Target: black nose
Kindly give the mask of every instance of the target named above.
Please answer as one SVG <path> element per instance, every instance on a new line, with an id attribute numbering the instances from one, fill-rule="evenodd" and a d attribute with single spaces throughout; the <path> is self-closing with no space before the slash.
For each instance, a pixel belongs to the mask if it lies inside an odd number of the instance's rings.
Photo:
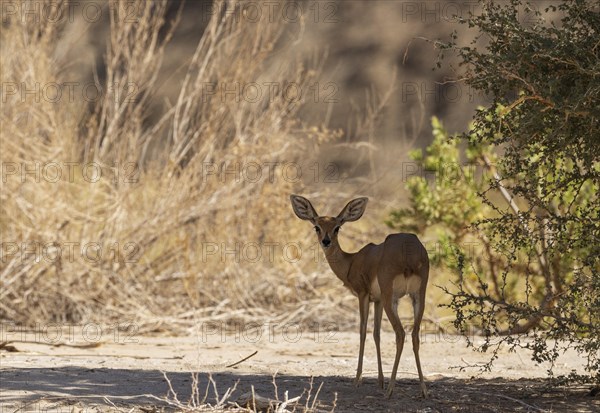
<path id="1" fill-rule="evenodd" d="M 327 239 L 323 239 L 322 242 L 323 246 L 327 247 L 331 244 L 331 240 L 326 238 Z"/>

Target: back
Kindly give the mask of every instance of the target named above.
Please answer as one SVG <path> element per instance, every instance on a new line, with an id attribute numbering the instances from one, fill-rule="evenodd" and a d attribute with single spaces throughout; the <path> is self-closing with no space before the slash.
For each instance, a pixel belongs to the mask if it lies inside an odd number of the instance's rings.
<path id="1" fill-rule="evenodd" d="M 430 266 L 427 251 L 416 235 L 407 233 L 388 234 L 383 244 L 382 260 L 380 261 L 380 265 L 385 267 L 378 270 L 398 274 L 403 274 L 407 275 L 414 274 L 421 274 L 423 269 Z"/>

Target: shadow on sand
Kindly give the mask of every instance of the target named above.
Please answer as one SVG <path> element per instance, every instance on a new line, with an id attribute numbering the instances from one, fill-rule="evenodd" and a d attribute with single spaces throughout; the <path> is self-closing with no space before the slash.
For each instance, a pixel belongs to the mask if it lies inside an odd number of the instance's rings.
<path id="1" fill-rule="evenodd" d="M 520 411 L 587 412 L 600 411 L 600 400 L 589 396 L 584 388 L 568 390 L 548 390 L 541 380 L 474 379 L 470 380 L 443 378 L 427 381 L 431 397 L 426 400 L 420 399 L 418 380 L 401 379 L 397 381 L 396 391 L 390 400 L 384 398 L 384 391 L 378 388 L 375 379 L 366 378 L 359 388 L 354 387 L 350 378 L 337 376 L 318 376 L 313 378 L 312 399 L 322 383 L 318 398 L 322 411 L 330 410 L 335 400 L 336 412 L 489 412 Z M 35 404 L 46 399 L 65 406 L 64 411 L 71 411 L 70 405 L 76 403 L 83 406 L 96 405 L 114 405 L 127 408 L 138 406 L 168 407 L 166 403 L 158 399 L 167 397 L 169 387 L 162 372 L 155 370 L 118 369 L 71 367 L 55 368 L 14 368 L 1 370 L 0 412 L 27 411 L 37 410 Z M 211 374 L 220 397 L 237 383 L 236 389 L 229 400 L 235 400 L 242 394 L 253 390 L 259 395 L 275 399 L 275 389 L 272 376 L 267 375 L 237 374 L 233 372 Z M 290 398 L 304 394 L 300 403 L 306 403 L 306 396 L 311 384 L 311 378 L 307 376 L 278 375 L 276 379 L 278 398 L 283 399 L 286 390 Z M 168 377 L 179 400 L 185 403 L 189 400 L 192 388 L 192 378 L 190 372 L 169 372 Z M 216 395 L 213 386 L 208 386 L 208 374 L 200 372 L 198 388 L 203 396 L 208 387 L 208 402 L 214 404 Z"/>

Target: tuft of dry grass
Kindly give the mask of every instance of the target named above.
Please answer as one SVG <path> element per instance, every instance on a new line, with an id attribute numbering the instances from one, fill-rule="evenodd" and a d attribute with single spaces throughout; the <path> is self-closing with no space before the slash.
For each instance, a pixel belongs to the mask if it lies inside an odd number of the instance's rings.
<path id="1" fill-rule="evenodd" d="M 255 392 L 252 386 L 252 391 L 241 394 L 234 399 L 234 395 L 237 389 L 237 382 L 231 387 L 226 389 L 224 393 L 220 395 L 217 383 L 209 373 L 206 386 L 203 392 L 200 388 L 200 379 L 198 373 L 191 373 L 191 394 L 187 400 L 181 400 L 173 386 L 167 374 L 162 373 L 169 388 L 167 396 L 161 398 L 154 395 L 147 395 L 151 398 L 155 399 L 178 411 L 185 412 L 247 412 L 251 413 L 262 412 L 287 413 L 316 413 L 335 412 L 336 399 L 331 402 L 332 407 L 326 410 L 322 409 L 323 402 L 318 399 L 323 383 L 315 390 L 314 385 L 314 380 L 311 378 L 307 386 L 300 395 L 290 398 L 288 390 L 284 391 L 284 399 L 280 401 L 276 379 L 276 375 L 273 376 L 274 398 L 266 397 Z"/>
<path id="2" fill-rule="evenodd" d="M 319 76 L 319 63 L 308 63 L 292 53 L 296 30 L 283 20 L 253 22 L 226 11 L 240 2 L 218 2 L 185 72 L 176 101 L 167 104 L 158 116 L 149 111 L 166 49 L 178 21 L 166 21 L 168 4 L 164 1 L 137 1 L 135 20 L 124 19 L 116 1 L 110 1 L 110 39 L 101 71 L 105 77 L 95 79 L 103 92 L 96 101 L 36 99 L 16 93 L 3 95 L 0 161 L 3 165 L 1 205 L 2 258 L 0 272 L 0 319 L 27 326 L 47 322 L 135 323 L 140 331 L 188 332 L 203 320 L 241 323 L 255 320 L 309 323 L 335 320 L 342 329 L 356 318 L 355 302 L 331 274 L 307 226 L 293 217 L 287 196 L 299 191 L 341 206 L 346 199 L 369 186 L 364 180 L 340 182 L 333 186 L 319 185 L 326 173 L 319 150 L 324 143 L 335 143 L 342 134 L 327 127 L 321 119 L 304 119 L 301 114 L 307 95 L 292 99 L 283 86 L 293 84 L 305 91 Z M 62 24 L 14 18 L 3 26 L 0 74 L 2 83 L 26 87 L 69 82 L 73 76 L 70 63 L 61 60 L 67 30 Z M 270 81 L 281 88 L 254 101 L 231 94 L 209 92 L 214 85 L 263 85 Z M 354 247 L 372 237 L 371 220 L 347 231 Z M 374 226 L 386 231 L 379 220 Z M 54 181 L 57 169 L 63 176 Z"/>

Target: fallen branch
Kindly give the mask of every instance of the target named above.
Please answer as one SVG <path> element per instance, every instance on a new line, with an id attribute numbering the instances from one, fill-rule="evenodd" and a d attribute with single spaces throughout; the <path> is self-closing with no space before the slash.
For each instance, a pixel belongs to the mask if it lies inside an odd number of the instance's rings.
<path id="1" fill-rule="evenodd" d="M 244 358 L 235 363 L 225 366 L 228 368 L 233 367 L 239 364 L 240 364 L 245 361 L 252 357 L 258 353 L 258 351 L 255 351 L 255 352 Z"/>

